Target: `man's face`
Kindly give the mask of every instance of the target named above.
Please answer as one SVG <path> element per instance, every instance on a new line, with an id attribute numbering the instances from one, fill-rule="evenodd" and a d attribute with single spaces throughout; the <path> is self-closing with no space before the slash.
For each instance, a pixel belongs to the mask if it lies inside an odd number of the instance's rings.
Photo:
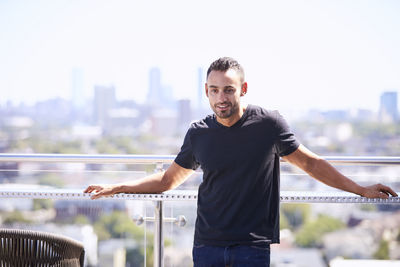
<path id="1" fill-rule="evenodd" d="M 240 76 L 234 69 L 230 69 L 225 72 L 221 71 L 211 71 L 207 79 L 206 88 L 206 94 L 209 99 L 210 105 L 212 109 L 218 118 L 223 119 L 227 119 L 233 116 L 239 115 L 240 101 L 240 97 L 246 93 L 247 89 L 247 83 L 242 83 Z"/>

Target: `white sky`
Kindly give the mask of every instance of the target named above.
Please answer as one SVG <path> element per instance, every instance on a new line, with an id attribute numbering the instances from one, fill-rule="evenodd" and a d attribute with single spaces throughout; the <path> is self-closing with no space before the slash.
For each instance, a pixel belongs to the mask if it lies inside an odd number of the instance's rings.
<path id="1" fill-rule="evenodd" d="M 249 92 L 245 100 L 265 107 L 297 111 L 311 108 L 328 109 L 365 108 L 377 110 L 379 105 L 379 95 L 386 90 L 400 91 L 400 1 L 379 0 L 303 1 L 298 0 L 254 1 L 222 1 L 212 0 L 191 1 L 165 0 L 107 1 L 61 0 L 35 1 L 1 0 L 0 5 L 0 105 L 8 100 L 30 103 L 57 96 L 71 98 L 71 75 L 73 68 L 83 69 L 85 97 L 90 98 L 95 84 L 115 84 L 118 99 L 133 99 L 141 103 L 147 95 L 149 69 L 154 66 L 161 67 L 163 83 L 172 87 L 176 98 L 191 98 L 197 96 L 197 69 L 203 66 L 204 72 L 212 61 L 221 56 L 230 56 L 235 58 L 244 66 L 249 87 Z"/>

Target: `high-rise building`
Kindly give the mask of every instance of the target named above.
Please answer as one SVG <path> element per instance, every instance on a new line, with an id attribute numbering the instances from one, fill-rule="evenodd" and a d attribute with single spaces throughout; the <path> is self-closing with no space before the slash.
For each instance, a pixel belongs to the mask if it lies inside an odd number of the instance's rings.
<path id="1" fill-rule="evenodd" d="M 175 103 L 173 97 L 172 88 L 169 86 L 164 86 L 161 82 L 161 72 L 159 68 L 151 68 L 149 74 L 149 89 L 147 97 L 147 104 L 153 107 L 158 108 L 173 108 Z"/>
<path id="2" fill-rule="evenodd" d="M 380 98 L 380 102 L 379 117 L 382 122 L 393 122 L 398 121 L 399 117 L 397 99 L 397 92 L 393 91 L 387 91 L 382 94 Z"/>
<path id="3" fill-rule="evenodd" d="M 149 74 L 149 89 L 147 97 L 147 103 L 152 106 L 157 106 L 161 104 L 160 97 L 162 93 L 161 84 L 161 73 L 159 69 L 157 68 L 151 68 Z"/>
<path id="4" fill-rule="evenodd" d="M 72 69 L 71 78 L 71 97 L 73 108 L 76 110 L 84 106 L 84 94 L 83 89 L 84 91 L 83 78 L 83 73 L 82 69 L 77 68 L 73 68 L 75 69 Z"/>
<path id="5" fill-rule="evenodd" d="M 203 83 L 203 70 L 200 66 L 200 68 L 198 68 L 198 90 L 197 109 L 200 110 L 203 108 L 203 99 L 205 96 L 205 87 Z"/>
<path id="6" fill-rule="evenodd" d="M 195 117 L 198 119 L 202 118 L 207 115 L 210 111 L 209 108 L 208 99 L 205 92 L 205 85 L 203 77 L 204 76 L 203 71 L 203 70 L 200 66 L 198 69 L 198 76 L 197 87 L 198 92 L 197 97 L 197 104 Z"/>
<path id="7" fill-rule="evenodd" d="M 186 132 L 190 125 L 190 123 L 192 119 L 191 108 L 191 104 L 189 99 L 183 99 L 178 101 L 178 128 L 180 132 Z"/>
<path id="8" fill-rule="evenodd" d="M 116 99 L 114 86 L 95 86 L 94 101 L 94 122 L 98 125 L 103 127 L 106 125 L 107 119 L 108 119 L 110 110 L 115 107 Z"/>

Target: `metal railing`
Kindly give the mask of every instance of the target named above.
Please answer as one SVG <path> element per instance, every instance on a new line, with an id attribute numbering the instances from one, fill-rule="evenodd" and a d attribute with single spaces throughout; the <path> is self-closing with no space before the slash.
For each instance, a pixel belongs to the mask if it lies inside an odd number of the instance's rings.
<path id="1" fill-rule="evenodd" d="M 130 155 L 108 154 L 91 154 L 93 155 L 85 154 L 0 154 L 0 162 L 71 162 L 88 163 L 113 163 L 136 164 L 171 164 L 175 158 L 175 155 Z M 336 157 L 338 156 L 325 156 L 324 159 L 333 164 L 369 165 L 400 165 L 400 157 L 376 157 L 372 156 L 366 157 L 344 156 Z"/>
<path id="2" fill-rule="evenodd" d="M 112 163 L 129 164 L 156 164 L 156 170 L 162 169 L 164 164 L 171 164 L 176 156 L 170 155 L 93 155 L 71 154 L 0 154 L 0 162 L 46 162 L 85 163 L 108 164 Z M 154 222 L 154 266 L 160 267 L 164 266 L 163 259 L 163 222 L 167 219 L 163 217 L 163 201 L 197 201 L 197 191 L 180 190 L 176 191 L 171 190 L 167 192 L 159 194 L 119 194 L 109 197 L 113 199 L 134 200 L 149 200 L 154 201 L 154 216 L 152 219 Z M 281 202 L 298 203 L 364 203 L 387 204 L 400 204 L 400 197 L 391 197 L 387 199 L 369 199 L 352 194 L 343 192 L 309 192 L 305 191 L 299 192 L 285 191 L 281 191 L 280 198 Z M 0 190 L 0 198 L 22 198 L 45 199 L 90 199 L 91 194 L 82 193 L 82 189 L 66 190 L 56 189 L 42 190 L 44 189 L 20 190 L 11 189 L 9 190 Z M 323 157 L 329 162 L 333 164 L 348 165 L 400 165 L 400 157 Z"/>
<path id="3" fill-rule="evenodd" d="M 325 191 L 321 192 L 307 191 L 280 191 L 280 201 L 286 203 L 363 203 L 386 204 L 400 204 L 400 197 L 391 197 L 387 199 L 377 199 L 361 197 L 351 193 L 343 192 L 335 192 Z M 0 189 L 0 198 L 19 198 L 42 199 L 63 199 L 65 200 L 80 199 L 90 200 L 92 193 L 82 193 L 82 189 L 29 189 L 30 190 L 24 189 Z M 112 196 L 104 197 L 110 199 L 133 200 L 139 200 L 160 202 L 169 201 L 197 201 L 197 191 L 193 190 L 171 190 L 166 192 L 158 194 L 117 194 Z"/>

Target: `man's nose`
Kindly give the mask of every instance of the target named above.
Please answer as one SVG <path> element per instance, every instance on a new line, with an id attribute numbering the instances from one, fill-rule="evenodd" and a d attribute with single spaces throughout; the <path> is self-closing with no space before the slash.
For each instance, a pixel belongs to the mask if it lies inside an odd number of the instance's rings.
<path id="1" fill-rule="evenodd" d="M 227 99 L 227 94 L 226 96 L 225 92 L 220 92 L 217 97 L 218 102 L 225 102 Z"/>

